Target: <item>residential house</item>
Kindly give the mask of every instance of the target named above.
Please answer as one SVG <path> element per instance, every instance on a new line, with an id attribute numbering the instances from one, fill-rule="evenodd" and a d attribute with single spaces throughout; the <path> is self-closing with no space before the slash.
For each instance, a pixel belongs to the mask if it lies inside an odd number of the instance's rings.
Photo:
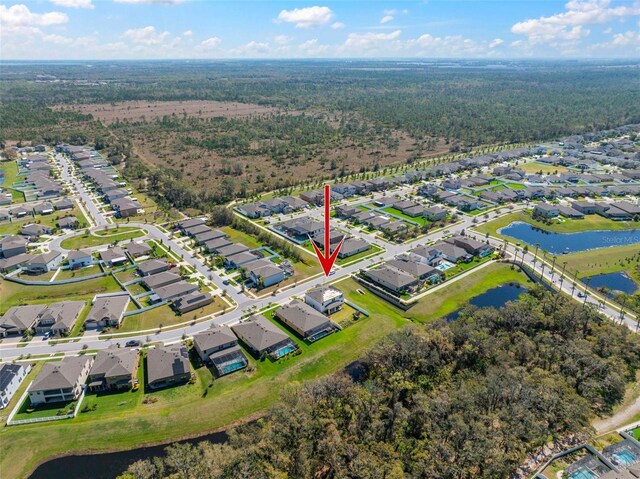
<path id="1" fill-rule="evenodd" d="M 93 356 L 85 355 L 73 357 L 65 357 L 61 361 L 45 363 L 37 377 L 31 385 L 28 390 L 31 405 L 36 406 L 43 404 L 62 402 L 69 402 L 78 399 L 83 389 L 84 384 L 94 360 Z"/>
<path id="2" fill-rule="evenodd" d="M 340 290 L 332 286 L 321 285 L 311 289 L 305 293 L 305 302 L 310 306 L 319 312 L 325 315 L 330 315 L 342 309 L 344 304 L 344 295 Z"/>
<path id="3" fill-rule="evenodd" d="M 384 264 L 417 278 L 421 281 L 436 282 L 442 280 L 444 276 L 443 272 L 425 263 L 413 261 L 408 257 L 402 255 L 394 259 L 388 261 Z"/>
<path id="4" fill-rule="evenodd" d="M 572 203 L 571 207 L 575 210 L 585 215 L 590 214 L 595 214 L 598 209 L 598 207 L 596 203 L 585 201 L 576 201 Z"/>
<path id="5" fill-rule="evenodd" d="M 182 343 L 169 346 L 157 346 L 148 351 L 146 360 L 147 380 L 149 388 L 155 389 L 177 385 L 189 381 L 191 377 L 191 373 L 187 349 Z"/>
<path id="6" fill-rule="evenodd" d="M 331 191 L 339 194 L 346 198 L 356 195 L 357 190 L 355 186 L 351 184 L 341 183 L 337 183 L 331 186 Z"/>
<path id="7" fill-rule="evenodd" d="M 165 271 L 169 270 L 169 265 L 165 259 L 160 260 L 158 259 L 154 259 L 146 261 L 137 264 L 137 268 L 139 272 L 142 276 L 148 276 L 159 273 Z"/>
<path id="8" fill-rule="evenodd" d="M 269 260 L 261 259 L 249 263 L 243 266 L 247 278 L 258 288 L 265 288 L 282 282 L 285 278 L 285 271 Z"/>
<path id="9" fill-rule="evenodd" d="M 194 335 L 193 340 L 194 348 L 203 362 L 214 365 L 219 376 L 230 373 L 248 366 L 248 360 L 240 348 L 236 337 L 228 326 L 220 325 L 222 326 L 215 326 L 208 330 Z"/>
<path id="10" fill-rule="evenodd" d="M 213 240 L 227 238 L 226 234 L 219 230 L 216 229 L 203 232 L 195 235 L 194 238 L 196 242 L 196 245 L 201 245 Z"/>
<path id="11" fill-rule="evenodd" d="M 22 254 L 26 253 L 26 249 L 27 241 L 25 238 L 17 236 L 6 236 L 0 240 L 0 252 L 4 258 L 8 258 Z"/>
<path id="12" fill-rule="evenodd" d="M 48 202 L 43 202 L 45 203 L 38 204 L 33 207 L 33 210 L 35 214 L 45 215 L 52 214 L 55 210 L 55 209 L 52 203 Z"/>
<path id="13" fill-rule="evenodd" d="M 189 228 L 187 228 L 183 229 L 183 233 L 190 237 L 194 237 L 199 234 L 208 233 L 212 231 L 207 225 L 203 224 L 199 225 L 196 225 Z"/>
<path id="14" fill-rule="evenodd" d="M 144 277 L 142 283 L 150 290 L 154 290 L 158 288 L 182 281 L 183 277 L 179 274 L 174 273 L 169 271 L 165 271 L 156 274 Z"/>
<path id="15" fill-rule="evenodd" d="M 0 336 L 5 337 L 9 335 L 22 335 L 30 330 L 34 330 L 40 315 L 47 307 L 44 305 L 27 305 L 23 306 L 15 306 L 8 309 L 4 315 L 0 317 Z"/>
<path id="16" fill-rule="evenodd" d="M 559 211 L 560 215 L 561 215 L 566 218 L 571 219 L 583 219 L 585 215 L 581 212 L 571 207 L 567 206 L 560 206 L 558 207 Z"/>
<path id="17" fill-rule="evenodd" d="M 260 315 L 254 315 L 247 320 L 239 324 L 232 327 L 233 332 L 244 342 L 253 354 L 257 357 L 267 354 L 277 359 L 297 349 L 297 345 L 281 330 L 264 316 Z"/>
<path id="18" fill-rule="evenodd" d="M 367 241 L 359 238 L 346 238 L 343 242 L 337 257 L 341 259 L 347 258 L 368 250 L 372 247 Z M 336 246 L 332 245 L 331 248 L 331 252 L 334 251 Z"/>
<path id="19" fill-rule="evenodd" d="M 152 297 L 154 300 L 167 301 L 175 300 L 182 296 L 198 291 L 199 289 L 198 285 L 184 281 L 180 281 L 162 287 L 156 288 Z"/>
<path id="20" fill-rule="evenodd" d="M 335 325 L 330 321 L 328 317 L 318 311 L 301 300 L 295 299 L 288 304 L 276 310 L 273 316 L 280 320 L 302 338 L 309 342 L 313 342 L 329 334 L 333 333 L 336 329 Z"/>
<path id="21" fill-rule="evenodd" d="M 0 409 L 7 407 L 7 406 L 28 374 L 31 370 L 31 364 L 22 365 L 18 363 L 14 364 L 6 363 L 1 365 L 0 366 Z"/>
<path id="22" fill-rule="evenodd" d="M 123 218 L 134 216 L 136 215 L 141 207 L 140 203 L 137 201 L 127 197 L 117 199 L 111 202 L 111 204 L 115 211 L 118 217 Z"/>
<path id="23" fill-rule="evenodd" d="M 113 391 L 130 389 L 137 381 L 138 365 L 139 355 L 137 349 L 127 348 L 111 348 L 113 349 L 102 350 L 98 352 L 88 375 L 88 386 L 91 391 Z"/>
<path id="24" fill-rule="evenodd" d="M 220 237 L 206 241 L 203 245 L 206 253 L 218 253 L 221 248 L 232 245 L 232 242 L 228 238 L 224 237 Z"/>
<path id="25" fill-rule="evenodd" d="M 73 250 L 68 253 L 67 258 L 68 264 L 71 269 L 76 269 L 92 265 L 93 263 L 93 258 L 90 252 L 81 250 Z"/>
<path id="26" fill-rule="evenodd" d="M 85 320 L 85 327 L 88 329 L 94 329 L 100 327 L 114 327 L 116 328 L 120 326 L 130 301 L 129 294 L 115 294 L 113 295 L 96 297 L 91 308 Z"/>
<path id="27" fill-rule="evenodd" d="M 178 223 L 178 228 L 182 230 L 183 232 L 187 229 L 200 225 L 205 225 L 206 223 L 206 218 L 200 217 L 195 217 L 197 218 L 193 218 L 182 221 Z"/>
<path id="28" fill-rule="evenodd" d="M 351 206 L 347 204 L 343 204 L 335 207 L 336 215 L 341 218 L 348 219 L 352 218 L 355 215 L 362 211 L 359 208 Z"/>
<path id="29" fill-rule="evenodd" d="M 206 292 L 195 291 L 180 297 L 173 302 L 172 305 L 175 311 L 180 314 L 184 314 L 206 306 L 213 302 L 213 298 L 210 293 Z"/>
<path id="30" fill-rule="evenodd" d="M 246 264 L 256 260 L 260 258 L 260 256 L 254 253 L 248 251 L 244 251 L 230 256 L 225 257 L 225 266 L 229 269 L 235 269 L 241 267 Z"/>
<path id="31" fill-rule="evenodd" d="M 27 262 L 26 267 L 26 271 L 33 274 L 42 274 L 57 269 L 60 264 L 61 264 L 63 257 L 59 252 L 52 251 L 37 255 Z"/>
<path id="32" fill-rule="evenodd" d="M 37 238 L 42 235 L 47 234 L 51 234 L 53 230 L 51 227 L 40 224 L 30 224 L 23 226 L 20 230 L 20 234 L 27 237 L 32 240 Z"/>
<path id="33" fill-rule="evenodd" d="M 100 252 L 100 258 L 107 266 L 111 267 L 124 264 L 128 260 L 124 252 L 121 248 L 116 246 L 117 247 L 110 247 L 106 250 Z"/>
<path id="34" fill-rule="evenodd" d="M 127 252 L 132 258 L 136 258 L 149 255 L 152 251 L 152 249 L 147 243 L 143 242 L 136 242 L 130 241 L 125 247 Z"/>
<path id="35" fill-rule="evenodd" d="M 493 247 L 485 242 L 479 241 L 469 237 L 469 236 L 456 235 L 452 237 L 445 240 L 446 242 L 462 248 L 468 253 L 474 256 L 484 257 L 493 251 Z"/>
<path id="36" fill-rule="evenodd" d="M 433 222 L 437 221 L 441 221 L 446 219 L 447 214 L 447 210 L 439 206 L 432 206 L 425 209 L 423 213 L 423 217 L 428 220 Z"/>
<path id="37" fill-rule="evenodd" d="M 56 210 L 62 210 L 73 209 L 74 205 L 73 200 L 70 198 L 64 198 L 54 202 L 53 205 Z"/>
<path id="38" fill-rule="evenodd" d="M 559 214 L 559 210 L 557 205 L 550 204 L 541 202 L 541 203 L 536 204 L 533 211 L 534 215 L 546 218 L 556 218 Z"/>
<path id="39" fill-rule="evenodd" d="M 66 335 L 70 333 L 85 305 L 85 301 L 64 301 L 62 302 L 54 303 L 45 308 L 39 315 L 37 321 L 35 329 L 37 333 L 43 333 L 50 332 L 55 335 L 60 336 Z"/>
<path id="40" fill-rule="evenodd" d="M 23 253 L 18 255 L 7 258 L 0 259 L 0 272 L 6 273 L 18 268 L 23 267 L 35 256 L 31 254 Z"/>
<path id="41" fill-rule="evenodd" d="M 58 219 L 57 223 L 59 228 L 64 229 L 75 229 L 78 227 L 79 223 L 78 219 L 76 217 L 72 216 L 69 216 Z"/>
<path id="42" fill-rule="evenodd" d="M 373 283 L 397 294 L 401 294 L 407 292 L 412 292 L 418 289 L 420 283 L 418 279 L 413 276 L 388 265 L 385 264 L 377 268 L 365 272 L 365 276 Z"/>

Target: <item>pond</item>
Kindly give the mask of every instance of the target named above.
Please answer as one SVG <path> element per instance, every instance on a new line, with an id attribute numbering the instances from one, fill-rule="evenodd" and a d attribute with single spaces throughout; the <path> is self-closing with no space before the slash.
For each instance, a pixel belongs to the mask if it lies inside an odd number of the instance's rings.
<path id="1" fill-rule="evenodd" d="M 73 455 L 50 460 L 40 465 L 28 479 L 57 479 L 61 478 L 76 479 L 112 479 L 122 473 L 135 461 L 164 455 L 164 449 L 170 444 L 167 444 L 117 452 L 85 455 Z M 227 441 L 227 435 L 224 431 L 178 442 L 196 444 L 203 441 L 221 444 Z"/>
<path id="2" fill-rule="evenodd" d="M 508 302 L 517 300 L 519 296 L 527 291 L 527 289 L 518 284 L 506 284 L 488 290 L 485 292 L 471 299 L 468 304 L 479 308 L 488 307 L 492 307 L 497 309 L 503 306 Z M 445 317 L 445 321 L 453 321 L 459 318 L 463 308 L 461 308 L 451 313 Z"/>
<path id="3" fill-rule="evenodd" d="M 591 276 L 589 279 L 589 286 L 590 286 L 596 289 L 605 288 L 612 291 L 633 294 L 638 290 L 638 286 L 633 279 L 631 279 L 625 272 L 616 272 L 614 273 L 610 273 Z"/>
<path id="4" fill-rule="evenodd" d="M 636 244 L 640 244 L 640 229 L 610 231 L 606 230 L 592 231 L 585 231 L 573 233 L 555 233 L 535 227 L 525 222 L 515 222 L 499 230 L 500 234 L 512 237 L 527 243 L 531 249 L 538 243 L 541 249 L 553 254 L 572 253 L 600 248 Z"/>

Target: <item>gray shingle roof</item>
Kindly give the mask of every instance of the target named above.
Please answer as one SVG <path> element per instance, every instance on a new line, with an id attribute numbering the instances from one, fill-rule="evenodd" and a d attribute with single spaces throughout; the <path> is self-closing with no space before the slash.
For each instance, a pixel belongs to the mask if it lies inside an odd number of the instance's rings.
<path id="1" fill-rule="evenodd" d="M 67 357 L 58 362 L 53 362 L 45 363 L 39 374 L 29 389 L 29 392 L 68 388 L 74 387 L 80 376 L 83 369 L 93 358 L 87 355 L 75 357 Z"/>
<path id="2" fill-rule="evenodd" d="M 157 346 L 147 352 L 147 378 L 149 383 L 160 381 L 189 372 L 190 368 L 187 350 L 183 344 L 163 347 Z"/>
<path id="3" fill-rule="evenodd" d="M 255 351 L 263 351 L 289 338 L 287 335 L 265 317 L 261 315 L 254 315 L 249 320 L 232 327 L 233 331 L 243 338 Z"/>
<path id="4" fill-rule="evenodd" d="M 324 315 L 305 303 L 299 300 L 293 300 L 288 304 L 278 309 L 276 312 L 277 317 L 286 323 L 301 331 L 307 332 L 318 327 L 329 323 L 329 319 Z"/>

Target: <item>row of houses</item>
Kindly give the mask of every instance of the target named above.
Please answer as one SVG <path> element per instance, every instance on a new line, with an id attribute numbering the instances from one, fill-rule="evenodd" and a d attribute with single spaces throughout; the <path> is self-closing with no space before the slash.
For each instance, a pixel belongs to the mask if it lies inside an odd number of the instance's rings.
<path id="1" fill-rule="evenodd" d="M 73 209 L 74 205 L 72 200 L 69 198 L 62 198 L 56 201 L 47 201 L 33 205 L 31 204 L 22 204 L 9 209 L 4 209 L 0 210 L 0 221 L 5 221 L 24 218 L 29 216 L 44 215 L 48 215 L 53 213 L 56 211 L 61 211 Z"/>
<path id="2" fill-rule="evenodd" d="M 18 160 L 19 172 L 19 176 L 24 176 L 24 182 L 23 189 L 29 192 L 29 195 L 39 199 L 47 199 L 66 195 L 66 191 L 64 187 L 58 180 L 54 178 L 48 155 L 39 154 L 25 156 Z"/>
<path id="3" fill-rule="evenodd" d="M 443 280 L 447 269 L 458 263 L 471 261 L 474 257 L 483 258 L 492 252 L 493 248 L 488 244 L 466 236 L 456 235 L 435 244 L 420 246 L 408 253 L 401 254 L 379 266 L 362 273 L 366 280 L 396 295 L 412 294 L 423 288 L 426 284 L 435 283 Z"/>
<path id="4" fill-rule="evenodd" d="M 308 208 L 307 202 L 301 199 L 290 196 L 286 196 L 284 197 L 276 197 L 242 205 L 237 207 L 237 211 L 249 218 L 255 219 L 280 214 L 289 214 Z"/>
<path id="5" fill-rule="evenodd" d="M 577 201 L 568 206 L 559 205 L 543 202 L 536 204 L 533 211 L 534 215 L 546 218 L 554 218 L 560 216 L 571 219 L 582 219 L 585 215 L 594 214 L 598 214 L 606 218 L 617 221 L 628 221 L 640 217 L 640 205 L 635 205 L 627 201 L 622 201 L 610 203 L 600 202 Z"/>

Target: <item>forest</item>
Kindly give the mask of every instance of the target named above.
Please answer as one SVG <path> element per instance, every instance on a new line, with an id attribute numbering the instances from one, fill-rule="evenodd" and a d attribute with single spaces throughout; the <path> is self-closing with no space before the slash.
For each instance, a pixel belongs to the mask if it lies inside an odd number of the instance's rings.
<path id="1" fill-rule="evenodd" d="M 635 63 L 616 62 L 470 61 L 463 62 L 355 61 L 254 61 L 142 62 L 13 63 L 0 71 L 0 143 L 23 142 L 54 144 L 61 142 L 93 144 L 119 163 L 123 162 L 124 171 L 143 191 L 148 187 L 157 200 L 181 209 L 190 208 L 206 211 L 233 198 L 247 198 L 262 192 L 375 171 L 385 167 L 409 164 L 434 157 L 552 139 L 562 136 L 640 122 L 640 81 Z M 260 113 L 239 117 L 200 117 L 176 110 L 159 118 L 126 119 L 104 122 L 91 113 L 91 105 L 128 105 L 132 102 L 223 102 L 257 106 Z"/>
<path id="2" fill-rule="evenodd" d="M 282 393 L 282 400 L 260 420 L 230 431 L 228 444 L 169 445 L 164 456 L 135 462 L 119 479 L 274 478 L 358 479 L 391 478 L 433 478 L 452 479 L 509 477 L 522 463 L 525 456 L 554 438 L 590 434 L 590 421 L 597 415 L 608 415 L 624 396 L 626 384 L 634 380 L 640 366 L 640 344 L 627 329 L 603 318 L 597 311 L 535 286 L 517 302 L 509 303 L 499 310 L 468 308 L 455 322 L 436 321 L 423 327 L 410 326 L 392 335 L 363 358 L 355 370 L 290 388 Z"/>

